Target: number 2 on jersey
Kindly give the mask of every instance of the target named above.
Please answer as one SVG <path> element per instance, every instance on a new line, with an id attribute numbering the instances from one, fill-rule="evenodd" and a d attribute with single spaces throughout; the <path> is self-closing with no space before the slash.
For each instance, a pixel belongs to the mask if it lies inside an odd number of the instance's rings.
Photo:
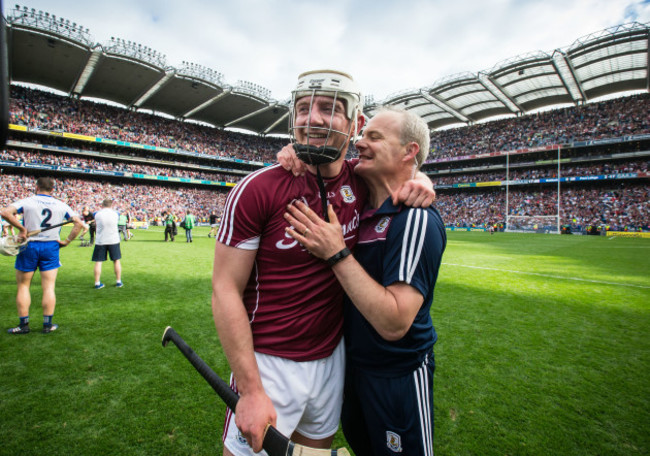
<path id="1" fill-rule="evenodd" d="M 52 210 L 46 208 L 42 210 L 42 214 L 44 217 L 41 223 L 41 228 L 47 228 L 52 225 L 48 223 L 52 215 Z"/>

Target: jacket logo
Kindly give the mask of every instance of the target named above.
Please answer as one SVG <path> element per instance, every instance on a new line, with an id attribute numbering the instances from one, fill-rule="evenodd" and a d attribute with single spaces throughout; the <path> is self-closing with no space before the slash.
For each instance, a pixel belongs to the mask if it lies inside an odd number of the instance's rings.
<path id="1" fill-rule="evenodd" d="M 356 198 L 350 186 L 349 185 L 345 185 L 341 187 L 340 192 L 343 198 L 343 199 L 346 203 L 350 203 L 355 202 Z"/>
<path id="2" fill-rule="evenodd" d="M 383 233 L 386 229 L 388 226 L 390 222 L 390 217 L 386 216 L 381 219 L 378 223 L 375 228 L 376 233 Z"/>
<path id="3" fill-rule="evenodd" d="M 391 431 L 386 431 L 386 444 L 389 449 L 394 452 L 402 452 L 401 439 L 400 435 Z"/>

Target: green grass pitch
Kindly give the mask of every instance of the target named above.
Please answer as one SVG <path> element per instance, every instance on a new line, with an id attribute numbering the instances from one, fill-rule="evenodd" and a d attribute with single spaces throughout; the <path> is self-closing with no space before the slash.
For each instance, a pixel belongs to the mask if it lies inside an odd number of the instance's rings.
<path id="1" fill-rule="evenodd" d="M 650 449 L 650 239 L 496 233 L 454 233 L 450 235 L 431 313 L 440 339 L 435 347 L 435 453 L 439 455 L 647 455 Z M 220 437 L 225 406 L 175 347 L 161 348 L 161 335 L 169 324 L 226 380 L 230 371 L 217 339 L 210 308 L 211 278 L 214 240 L 207 238 L 207 228 L 196 228 L 194 243 L 186 244 L 182 230 L 175 243 L 164 243 L 161 228 L 136 232 L 134 240 L 122 244 L 124 289 L 115 289 L 112 263 L 105 263 L 102 278 L 107 287 L 94 290 L 90 248 L 80 248 L 78 240 L 61 252 L 62 264 L 57 283 L 56 333 L 41 335 L 40 279 L 37 273 L 32 286 L 31 333 L 24 336 L 9 336 L 4 329 L 17 324 L 13 258 L 0 258 L 0 454 L 99 455 L 221 455 Z M 340 432 L 334 445 L 346 445 Z"/>

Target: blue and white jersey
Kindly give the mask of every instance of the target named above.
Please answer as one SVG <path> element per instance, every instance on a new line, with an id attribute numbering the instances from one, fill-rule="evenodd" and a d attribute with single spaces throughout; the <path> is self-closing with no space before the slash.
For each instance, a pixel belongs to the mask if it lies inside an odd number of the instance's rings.
<path id="1" fill-rule="evenodd" d="M 49 195 L 41 194 L 29 197 L 10 204 L 17 209 L 18 214 L 22 214 L 23 218 L 23 224 L 29 232 L 49 227 L 63 222 L 77 215 L 67 204 Z M 60 234 L 61 228 L 45 231 L 29 238 L 34 241 L 56 241 L 60 239 Z"/>
<path id="2" fill-rule="evenodd" d="M 420 365 L 437 340 L 430 313 L 437 278 L 442 256 L 446 246 L 446 232 L 440 215 L 435 208 L 412 208 L 404 206 L 394 206 L 389 198 L 376 211 L 364 211 L 359 230 L 359 241 L 354 251 L 354 256 L 372 278 L 385 287 L 398 282 L 409 284 L 418 290 L 425 299 L 406 335 L 398 341 L 387 341 L 380 336 L 350 301 L 346 299 L 344 324 L 348 361 L 357 367 L 370 369 L 390 375 L 413 371 Z"/>

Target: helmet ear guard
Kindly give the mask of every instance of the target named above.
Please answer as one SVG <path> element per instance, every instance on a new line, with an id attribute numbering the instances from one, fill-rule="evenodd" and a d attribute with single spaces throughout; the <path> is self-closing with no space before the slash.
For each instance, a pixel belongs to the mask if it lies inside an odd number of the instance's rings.
<path id="1" fill-rule="evenodd" d="M 318 70 L 306 72 L 300 75 L 295 89 L 292 93 L 290 137 L 298 158 L 307 164 L 316 165 L 330 163 L 338 160 L 350 142 L 356 138 L 358 127 L 358 117 L 363 111 L 363 106 L 361 92 L 351 76 L 345 73 L 333 70 Z M 301 98 L 310 97 L 310 116 L 314 98 L 318 96 L 330 97 L 334 106 L 337 100 L 344 101 L 346 118 L 351 121 L 350 127 L 347 132 L 333 129 L 331 124 L 335 112 L 332 108 L 332 118 L 328 127 L 312 127 L 309 120 L 305 126 L 295 126 L 296 112 L 296 102 Z M 301 144 L 296 141 L 295 131 L 299 129 L 308 131 L 317 130 L 326 133 L 326 143 L 332 135 L 341 135 L 348 139 L 339 147 L 325 145 L 321 146 L 316 146 L 309 144 Z"/>

